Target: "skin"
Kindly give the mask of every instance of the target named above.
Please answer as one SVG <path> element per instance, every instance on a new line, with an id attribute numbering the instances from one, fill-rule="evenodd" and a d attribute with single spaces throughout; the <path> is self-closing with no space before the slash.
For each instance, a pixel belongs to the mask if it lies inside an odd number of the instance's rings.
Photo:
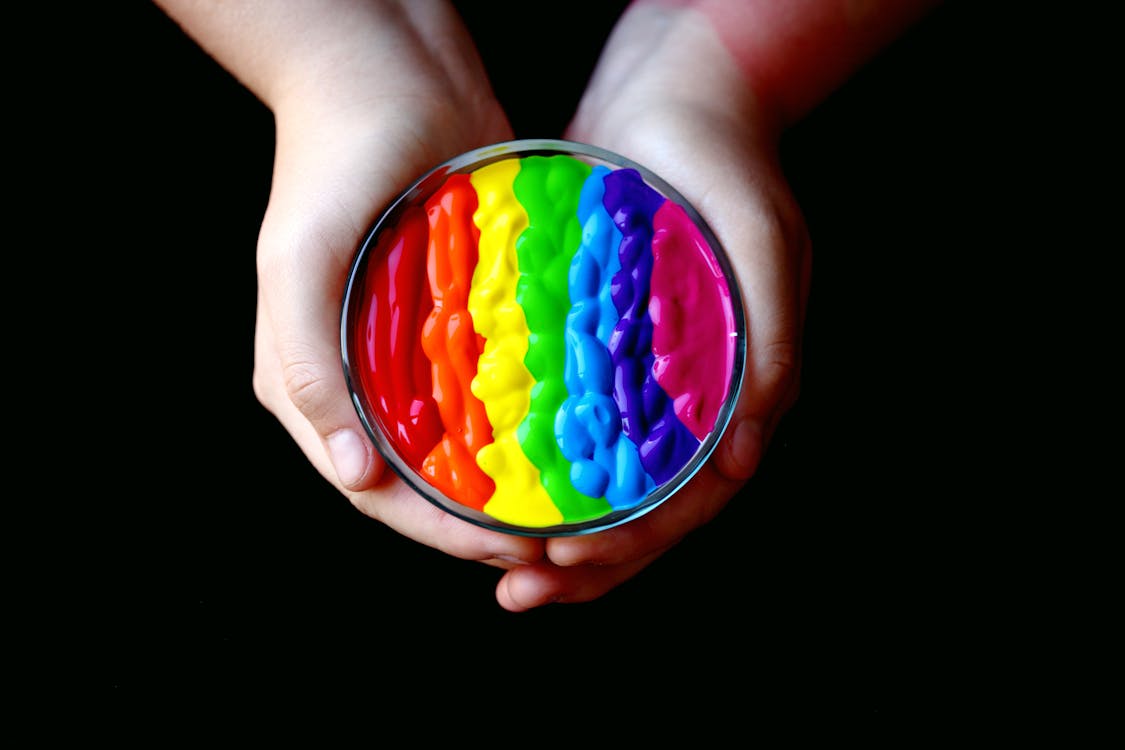
<path id="1" fill-rule="evenodd" d="M 588 536 L 535 539 L 487 531 L 441 511 L 408 488 L 386 468 L 366 437 L 348 396 L 340 364 L 338 317 L 347 271 L 358 242 L 383 206 L 420 174 L 458 153 L 513 137 L 509 122 L 494 96 L 472 41 L 451 6 L 438 0 L 243 0 L 155 0 L 161 8 L 272 111 L 276 122 L 276 148 L 272 188 L 257 247 L 259 289 L 253 382 L 256 397 L 285 427 L 316 469 L 363 513 L 412 539 L 459 558 L 480 561 L 503 570 L 495 591 L 499 605 L 516 613 L 549 603 L 594 601 L 636 575 L 693 530 L 712 520 L 753 474 L 778 422 L 797 398 L 811 257 L 808 232 L 777 160 L 779 134 L 935 2 L 831 0 L 633 3 L 618 21 L 564 137 L 614 150 L 656 171 L 682 192 L 706 219 L 731 257 L 746 302 L 750 344 L 743 391 L 730 428 L 710 461 L 684 490 L 652 512 L 623 526 Z M 823 65 L 810 65 L 809 49 L 831 50 Z"/>

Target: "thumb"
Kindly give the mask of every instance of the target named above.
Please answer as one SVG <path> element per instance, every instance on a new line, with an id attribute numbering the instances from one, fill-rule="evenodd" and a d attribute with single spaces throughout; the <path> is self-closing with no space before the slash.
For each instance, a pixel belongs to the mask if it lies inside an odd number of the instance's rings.
<path id="1" fill-rule="evenodd" d="M 729 428 L 715 455 L 717 470 L 728 479 L 747 480 L 753 475 L 780 419 L 796 401 L 800 385 L 801 343 L 810 279 L 811 247 L 806 226 L 794 198 L 774 164 L 752 159 L 745 170 L 722 169 L 718 163 L 713 165 L 718 182 L 728 183 L 708 194 L 701 207 L 729 255 L 739 280 L 747 319 L 747 355 L 740 395 Z"/>
<path id="2" fill-rule="evenodd" d="M 281 245 L 262 240 L 258 253 L 259 313 L 256 345 L 255 386 L 261 401 L 276 415 L 321 473 L 344 489 L 358 491 L 372 487 L 382 474 L 383 463 L 367 437 L 350 398 L 343 371 L 340 348 L 339 315 L 351 249 L 344 244 L 330 242 L 323 236 L 301 239 L 301 234 L 288 234 Z"/>

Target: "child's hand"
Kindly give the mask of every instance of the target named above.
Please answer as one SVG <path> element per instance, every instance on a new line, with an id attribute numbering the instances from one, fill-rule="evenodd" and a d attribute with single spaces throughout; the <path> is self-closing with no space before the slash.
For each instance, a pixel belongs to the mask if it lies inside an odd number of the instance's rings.
<path id="1" fill-rule="evenodd" d="M 597 534 L 547 540 L 547 560 L 507 572 L 496 591 L 500 602 L 507 609 L 521 610 L 552 601 L 583 601 L 597 598 L 633 576 L 692 531 L 714 518 L 754 471 L 773 430 L 797 395 L 802 329 L 809 283 L 810 247 L 805 225 L 778 165 L 773 124 L 749 90 L 746 81 L 701 15 L 651 6 L 634 6 L 623 18 L 611 38 L 566 137 L 620 153 L 650 169 L 670 183 L 702 214 L 731 258 L 744 296 L 748 323 L 748 360 L 741 397 L 729 429 L 710 461 L 686 487 L 658 508 L 634 521 Z"/>
<path id="2" fill-rule="evenodd" d="M 510 567 L 510 560 L 537 560 L 542 554 L 543 542 L 487 531 L 440 511 L 387 470 L 363 429 L 348 394 L 341 364 L 339 320 L 345 282 L 355 251 L 370 225 L 395 196 L 421 174 L 458 153 L 512 137 L 506 117 L 497 104 L 474 47 L 456 15 L 443 3 L 334 4 L 318 11 L 314 3 L 301 0 L 286 11 L 271 1 L 265 7 L 268 17 L 254 19 L 256 46 L 244 42 L 233 54 L 219 57 L 245 79 L 275 114 L 277 141 L 272 188 L 258 243 L 258 303 L 255 336 L 254 390 L 261 403 L 277 417 L 320 473 L 364 513 L 411 538 L 455 556 Z"/>

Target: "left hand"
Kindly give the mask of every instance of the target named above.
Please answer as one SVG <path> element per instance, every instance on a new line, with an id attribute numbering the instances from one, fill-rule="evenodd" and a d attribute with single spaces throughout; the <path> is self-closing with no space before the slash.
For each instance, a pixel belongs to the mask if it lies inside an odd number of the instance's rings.
<path id="1" fill-rule="evenodd" d="M 551 602 L 581 602 L 596 599 L 633 577 L 694 530 L 713 520 L 753 474 L 776 426 L 798 395 L 802 337 L 812 255 L 806 226 L 779 165 L 777 153 L 778 115 L 764 108 L 706 20 L 698 13 L 653 5 L 634 5 L 626 12 L 612 34 L 565 137 L 617 152 L 657 173 L 677 189 L 705 218 L 732 261 L 745 302 L 748 333 L 747 361 L 740 398 L 729 427 L 711 458 L 687 486 L 659 507 L 632 522 L 595 534 L 547 539 L 545 559 L 508 570 L 497 585 L 496 598 L 506 610 L 522 611 Z"/>

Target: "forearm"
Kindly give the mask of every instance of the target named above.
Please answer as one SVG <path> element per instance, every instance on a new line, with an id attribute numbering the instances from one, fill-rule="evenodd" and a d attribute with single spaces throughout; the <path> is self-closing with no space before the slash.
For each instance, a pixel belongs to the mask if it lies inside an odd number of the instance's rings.
<path id="1" fill-rule="evenodd" d="M 219 0 L 154 0 L 193 40 L 275 112 L 293 102 L 299 107 L 334 106 L 366 98 L 408 97 L 419 91 L 434 91 L 435 84 L 452 89 L 483 72 L 471 44 L 467 45 L 457 16 L 444 0 L 242 0 L 236 3 Z"/>
<path id="2" fill-rule="evenodd" d="M 859 69 L 865 63 L 938 4 L 941 0 L 635 0 L 637 5 L 656 5 L 694 10 L 706 18 L 722 45 L 750 84 L 756 99 L 773 113 L 780 126 L 789 124 L 802 117 Z"/>

